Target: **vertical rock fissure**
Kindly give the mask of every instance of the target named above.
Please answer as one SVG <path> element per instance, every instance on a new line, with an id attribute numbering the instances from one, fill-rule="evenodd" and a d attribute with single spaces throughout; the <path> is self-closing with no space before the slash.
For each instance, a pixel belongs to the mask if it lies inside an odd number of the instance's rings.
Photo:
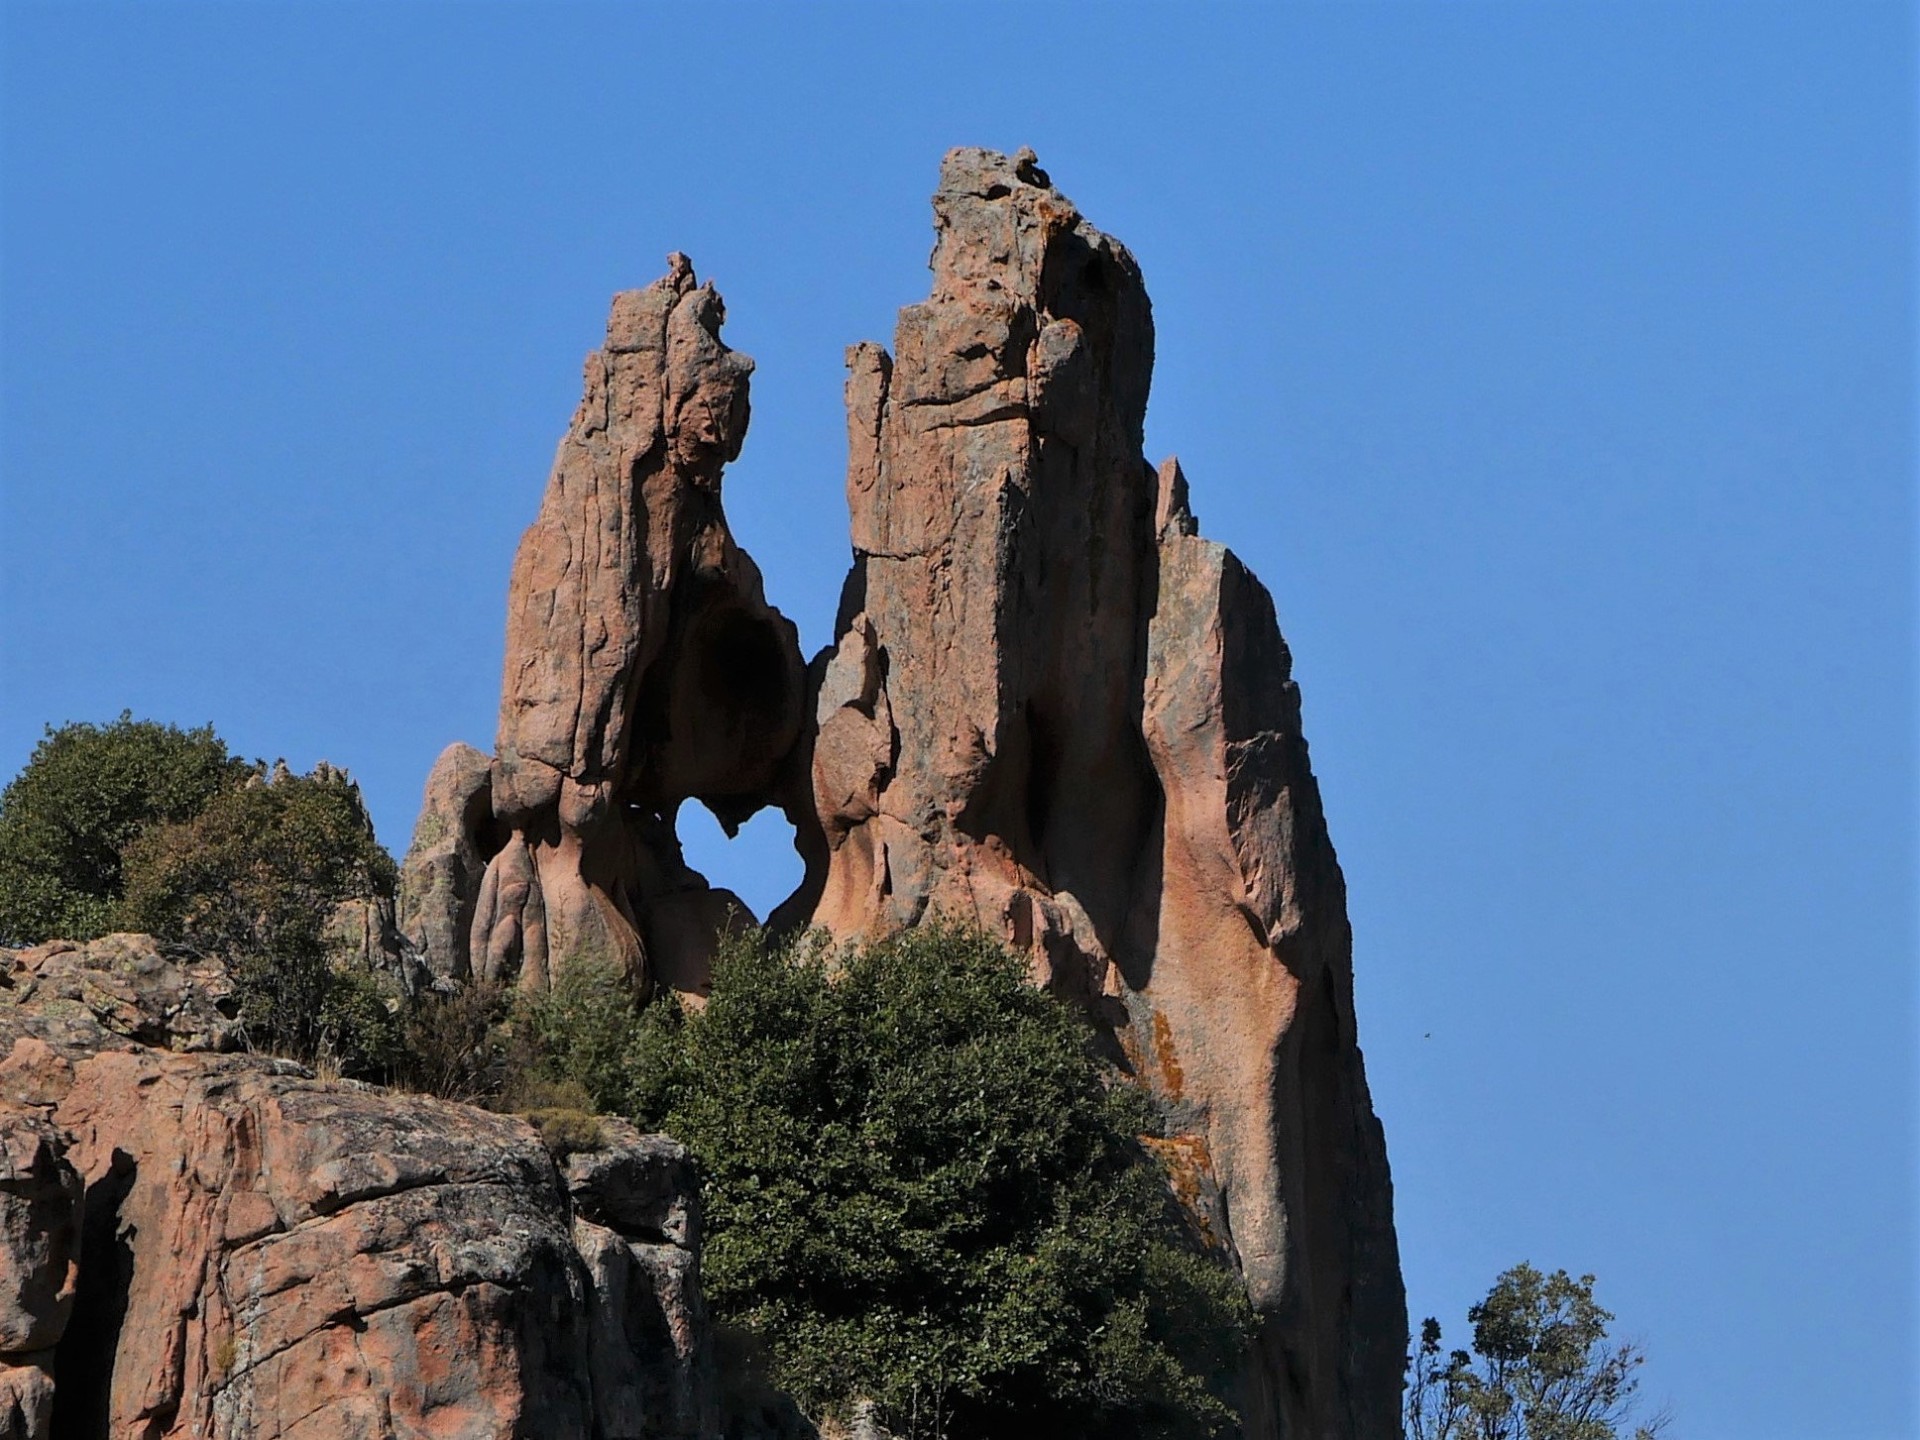
<path id="1" fill-rule="evenodd" d="M 123 1224 L 121 1209 L 135 1182 L 136 1162 L 125 1151 L 114 1150 L 108 1170 L 86 1187 L 83 1210 L 81 1252 L 83 1259 L 72 1313 L 56 1350 L 51 1434 L 63 1440 L 109 1440 L 116 1361 L 134 1277 L 134 1232 Z"/>

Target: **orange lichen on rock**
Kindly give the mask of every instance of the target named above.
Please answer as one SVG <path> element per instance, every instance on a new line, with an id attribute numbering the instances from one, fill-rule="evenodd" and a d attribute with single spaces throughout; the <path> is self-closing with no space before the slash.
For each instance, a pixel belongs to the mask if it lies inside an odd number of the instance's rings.
<path id="1" fill-rule="evenodd" d="M 1204 1135 L 1182 1134 L 1169 1137 L 1141 1136 L 1141 1142 L 1158 1160 L 1166 1174 L 1175 1198 L 1209 1248 L 1220 1245 L 1226 1236 L 1218 1214 L 1219 1194 L 1211 1153 Z"/>
<path id="2" fill-rule="evenodd" d="M 1184 1077 L 1172 1039 L 1171 1027 L 1164 1013 L 1155 1012 L 1152 1021 L 1154 1052 L 1157 1063 L 1157 1075 L 1161 1092 L 1167 1100 L 1178 1101 L 1184 1098 Z"/>

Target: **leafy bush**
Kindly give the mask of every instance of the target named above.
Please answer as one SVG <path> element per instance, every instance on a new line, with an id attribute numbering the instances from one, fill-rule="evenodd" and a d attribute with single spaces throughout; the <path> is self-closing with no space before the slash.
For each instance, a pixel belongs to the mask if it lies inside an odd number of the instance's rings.
<path id="1" fill-rule="evenodd" d="M 349 1073 L 376 1073 L 392 1065 L 399 1048 L 401 1026 L 372 975 L 337 966 L 329 953 L 325 928 L 335 908 L 344 900 L 391 896 L 396 878 L 393 862 L 375 838 L 356 785 L 341 772 L 323 766 L 303 777 L 278 767 L 270 778 L 256 770 L 242 787 L 220 791 L 190 818 L 150 825 L 127 844 L 122 855 L 124 895 L 112 913 L 121 927 L 143 930 L 189 950 L 225 958 L 233 972 L 248 1033 L 258 1045 L 308 1060 L 327 1059 Z"/>
<path id="2" fill-rule="evenodd" d="M 1110 1088 L 1079 1018 L 1027 983 L 1022 964 L 981 935 L 937 925 L 839 954 L 817 945 L 773 949 L 747 937 L 726 943 L 705 1008 L 684 1012 L 669 999 L 637 1016 L 611 976 L 582 976 L 536 1011 L 532 1024 L 549 1072 L 581 1083 L 597 1104 L 678 1136 L 698 1157 L 705 1177 L 707 1294 L 718 1318 L 743 1326 L 768 1345 L 774 1379 L 814 1414 L 845 1416 L 854 1401 L 875 1401 L 883 1423 L 908 1436 L 1201 1436 L 1234 1424 L 1221 1390 L 1244 1345 L 1251 1316 L 1237 1278 L 1187 1240 L 1159 1172 L 1138 1143 L 1145 1106 L 1129 1088 Z"/>
<path id="3" fill-rule="evenodd" d="M 309 776 L 277 771 L 271 781 L 256 773 L 244 786 L 219 793 L 190 818 L 148 827 L 127 846 L 124 856 L 124 896 L 116 914 L 124 923 L 203 953 L 231 956 L 320 948 L 328 919 L 341 900 L 391 895 L 397 878 L 393 862 L 375 838 L 356 785 L 341 772 L 324 767 Z"/>
<path id="4" fill-rule="evenodd" d="M 515 1055 L 521 1073 L 508 1082 L 510 1090 L 533 1081 L 577 1085 L 601 1113 L 626 1116 L 639 1112 L 649 1091 L 647 1076 L 659 1066 L 649 1047 L 657 1023 L 637 1007 L 631 985 L 609 965 L 578 960 L 563 968 L 549 992 L 519 997 L 512 1015 Z"/>
<path id="5" fill-rule="evenodd" d="M 516 1078 L 503 1095 L 500 1108 L 520 1115 L 532 1123 L 549 1152 L 560 1161 L 575 1152 L 598 1150 L 605 1145 L 604 1135 L 593 1101 L 582 1086 L 573 1081 L 556 1082 L 524 1074 Z"/>
<path id="6" fill-rule="evenodd" d="M 78 722 L 48 729 L 26 765 L 0 795 L 0 940 L 29 945 L 54 938 L 88 940 L 111 929 L 122 888 L 122 851 L 144 830 L 155 824 L 184 821 L 199 813 L 219 793 L 239 787 L 253 770 L 231 754 L 209 726 L 187 731 L 123 714 L 105 727 Z"/>
<path id="7" fill-rule="evenodd" d="M 512 1036 L 506 1023 L 512 1011 L 512 1001 L 501 986 L 481 981 L 441 993 L 429 990 L 418 995 L 407 1005 L 401 1017 L 401 1039 L 390 1079 L 401 1087 L 464 1103 L 481 1104 L 503 1091 L 512 1067 Z"/>
<path id="8" fill-rule="evenodd" d="M 1607 1327 L 1614 1317 L 1593 1300 L 1594 1275 L 1572 1278 L 1562 1269 L 1549 1276 L 1523 1262 L 1500 1275 L 1486 1298 L 1467 1312 L 1473 1331 L 1473 1351 L 1442 1352 L 1442 1327 L 1431 1317 L 1423 1322 L 1420 1348 L 1409 1360 L 1411 1374 L 1406 1393 L 1404 1430 L 1407 1440 L 1615 1440 L 1633 1420 L 1637 1373 L 1645 1358 L 1636 1344 L 1607 1342 Z M 1634 1440 L 1654 1440 L 1667 1422 L 1657 1415 L 1634 1428 Z"/>

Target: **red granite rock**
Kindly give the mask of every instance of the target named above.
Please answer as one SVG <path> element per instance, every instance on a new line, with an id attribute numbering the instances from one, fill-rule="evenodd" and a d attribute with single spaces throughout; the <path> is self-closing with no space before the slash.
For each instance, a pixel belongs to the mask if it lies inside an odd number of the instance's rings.
<path id="1" fill-rule="evenodd" d="M 457 741 L 442 752 L 429 774 L 412 842 L 402 864 L 396 906 L 398 928 L 433 973 L 458 980 L 471 978 L 470 939 L 476 902 L 489 857 L 499 848 L 492 840 L 491 759 L 472 747 Z"/>
<path id="2" fill-rule="evenodd" d="M 317 1077 L 287 1060 L 211 1051 L 208 997 L 226 993 L 218 961 L 181 966 L 135 935 L 11 954 L 13 989 L 0 992 L 0 1123 L 0 1435 L 319 1440 L 532 1436 L 602 1440 L 700 1440 L 717 1434 L 710 1340 L 699 1284 L 697 1191 L 688 1156 L 675 1142 L 603 1121 L 600 1148 L 557 1164 L 527 1121 L 462 1105 Z"/>
<path id="3" fill-rule="evenodd" d="M 509 588 L 506 662 L 490 799 L 505 842 L 491 857 L 475 899 L 470 955 L 473 972 L 539 990 L 563 964 L 589 959 L 616 966 L 644 988 L 662 967 L 696 990 L 706 956 L 675 954 L 650 964 L 648 949 L 649 909 L 661 899 L 706 886 L 681 860 L 673 823 L 682 802 L 697 798 L 732 828 L 770 801 L 803 725 L 804 677 L 794 627 L 765 601 L 759 572 L 731 538 L 720 500 L 722 466 L 737 455 L 747 427 L 750 362 L 719 339 L 725 308 L 713 287 L 697 285 L 689 261 L 676 254 L 665 279 L 615 297 L 604 346 L 587 361 L 584 397 L 559 451 L 539 515 L 520 543 Z"/>
<path id="4" fill-rule="evenodd" d="M 868 343 L 847 351 L 848 496 L 854 557 L 831 647 L 802 676 L 791 627 L 769 607 L 719 508 L 719 472 L 744 437 L 748 363 L 719 342 L 720 302 L 681 259 L 654 287 L 620 296 L 537 520 L 516 559 L 485 875 L 441 911 L 472 904 L 471 970 L 537 988 L 579 958 L 608 960 L 647 982 L 700 994 L 713 935 L 744 908 L 683 865 L 673 827 L 679 804 L 696 797 L 729 824 L 776 804 L 794 821 L 807 877 L 773 921 L 861 939 L 942 914 L 978 923 L 1029 956 L 1036 981 L 1089 1010 L 1130 1072 L 1159 1097 L 1171 1133 L 1158 1145 L 1181 1199 L 1239 1268 L 1264 1319 L 1243 1392 L 1250 1436 L 1393 1434 L 1406 1336 L 1386 1159 L 1357 1044 L 1344 887 L 1308 759 L 1290 661 L 1268 594 L 1228 551 L 1199 538 L 1179 465 L 1146 463 L 1141 436 L 1153 361 L 1153 318 L 1137 262 L 1054 187 L 1033 156 L 956 149 L 941 167 L 930 296 L 901 310 L 892 353 Z"/>
<path id="5" fill-rule="evenodd" d="M 1146 292 L 1131 254 L 1080 216 L 1028 154 L 949 153 L 936 196 L 932 295 L 901 311 L 893 355 L 867 344 L 848 352 L 849 497 L 856 562 L 816 706 L 811 780 L 829 854 L 814 921 L 845 937 L 871 936 L 939 912 L 976 921 L 1031 956 L 1035 977 L 1108 1024 L 1132 1071 L 1158 1094 L 1174 1134 L 1161 1146 L 1181 1194 L 1232 1254 L 1265 1321 L 1243 1393 L 1250 1436 L 1394 1434 L 1406 1333 L 1384 1143 L 1369 1101 L 1356 1038 L 1345 892 L 1302 739 L 1298 693 L 1268 595 L 1227 550 L 1199 539 L 1177 463 L 1153 469 L 1140 454 L 1154 337 Z"/>

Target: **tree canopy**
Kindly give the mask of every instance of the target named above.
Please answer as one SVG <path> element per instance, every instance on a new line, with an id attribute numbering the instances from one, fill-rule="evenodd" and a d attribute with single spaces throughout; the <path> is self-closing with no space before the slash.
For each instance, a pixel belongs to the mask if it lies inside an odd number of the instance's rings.
<path id="1" fill-rule="evenodd" d="M 1233 1424 L 1224 1391 L 1252 1319 L 1236 1276 L 1191 1239 L 1138 1136 L 1151 1125 L 1145 1102 L 1128 1087 L 1110 1085 L 1083 1020 L 1029 984 L 1021 962 L 980 934 L 936 924 L 845 952 L 818 943 L 764 947 L 755 936 L 727 942 L 703 1010 L 659 1002 L 623 1031 L 611 979 L 572 974 L 534 1014 L 534 1032 L 556 1075 L 581 1081 L 598 1103 L 681 1138 L 702 1164 L 706 1210 L 705 1286 L 716 1315 L 761 1337 L 771 1351 L 773 1380 L 818 1416 L 869 1400 L 889 1427 L 907 1436 L 1207 1436 Z"/>
<path id="2" fill-rule="evenodd" d="M 122 852 L 148 826 L 185 820 L 199 813 L 217 793 L 241 786 L 253 768 L 231 754 L 209 726 L 188 730 L 123 714 L 106 726 L 76 723 L 48 729 L 24 768 L 0 793 L 0 942 L 32 944 L 55 938 L 88 940 L 112 928 L 122 889 Z"/>
<path id="3" fill-rule="evenodd" d="M 342 901 L 389 899 L 397 877 L 393 860 L 377 842 L 357 787 L 344 773 L 323 765 L 305 776 L 277 767 L 270 775 L 254 772 L 241 787 L 222 791 L 191 817 L 149 826 L 127 845 L 123 855 L 123 897 L 113 913 L 119 925 L 228 962 L 242 1000 L 242 1017 L 254 1043 L 305 1059 L 325 1058 L 354 1073 L 381 1071 L 392 1060 L 398 1029 L 369 974 L 340 963 L 330 951 L 328 925 Z"/>
<path id="4" fill-rule="evenodd" d="M 110 724 L 50 726 L 26 765 L 0 795 L 0 943 L 32 944 L 56 938 L 85 941 L 114 929 L 143 930 L 172 945 L 225 959 L 234 975 L 243 1021 L 254 1043 L 305 1059 L 327 1058 L 359 1073 L 381 1070 L 391 1058 L 398 1026 L 368 973 L 335 963 L 327 930 L 342 901 L 384 902 L 393 895 L 396 867 L 376 839 L 356 785 L 342 772 L 322 764 L 307 776 L 234 757 L 210 726 L 187 730 L 123 714 Z"/>
<path id="5" fill-rule="evenodd" d="M 1635 1423 L 1637 1373 L 1646 1357 L 1636 1344 L 1608 1340 L 1607 1327 L 1615 1318 L 1594 1300 L 1595 1276 L 1570 1277 L 1563 1269 L 1547 1275 L 1523 1262 L 1500 1275 L 1485 1299 L 1469 1309 L 1473 1351 L 1443 1351 L 1441 1326 L 1433 1317 L 1424 1321 L 1419 1349 L 1413 1357 L 1405 1402 L 1406 1440 L 1616 1440 L 1632 1424 L 1634 1440 L 1653 1440 L 1665 1426 L 1664 1416 Z"/>

